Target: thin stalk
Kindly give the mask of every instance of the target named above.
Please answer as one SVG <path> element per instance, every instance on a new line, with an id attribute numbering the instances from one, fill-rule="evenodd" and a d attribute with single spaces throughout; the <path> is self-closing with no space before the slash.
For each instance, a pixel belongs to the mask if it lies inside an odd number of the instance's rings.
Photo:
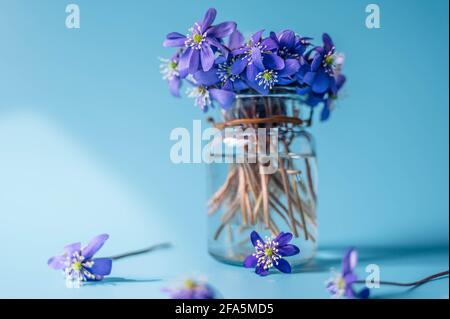
<path id="1" fill-rule="evenodd" d="M 301 217 L 303 225 L 305 240 L 308 240 L 308 234 L 306 221 L 305 214 L 302 207 L 302 202 L 297 188 L 297 184 L 295 178 L 295 176 L 292 176 L 291 180 L 294 193 L 295 194 L 297 199 Z"/>
<path id="2" fill-rule="evenodd" d="M 268 187 L 268 177 L 266 174 L 260 173 L 261 178 L 261 182 L 263 198 L 263 202 L 264 222 L 267 228 L 268 227 L 269 227 L 269 204 L 268 196 L 269 198 Z"/>
<path id="3" fill-rule="evenodd" d="M 291 227 L 293 231 L 294 236 L 297 237 L 299 236 L 298 233 L 294 220 L 292 209 L 292 203 L 291 198 L 289 195 L 291 191 L 290 190 L 289 183 L 286 171 L 285 171 L 283 159 L 280 159 L 280 166 L 279 171 L 280 169 L 283 185 L 284 191 L 286 194 L 288 205 L 288 214 L 289 218 L 291 221 Z"/>
<path id="4" fill-rule="evenodd" d="M 449 275 L 449 270 L 445 271 L 443 271 L 429 276 L 419 280 L 412 282 L 406 283 L 387 281 L 379 281 L 380 285 L 389 285 L 407 287 L 414 286 L 418 286 L 426 283 L 434 279 Z M 360 280 L 356 281 L 354 282 L 356 283 L 366 283 L 366 281 Z"/>
<path id="5" fill-rule="evenodd" d="M 148 247 L 142 249 L 129 252 L 121 254 L 108 257 L 114 261 L 116 261 L 124 258 L 143 254 L 151 252 L 159 249 L 163 249 L 170 248 L 171 244 L 167 242 L 168 243 L 162 243 L 158 244 Z"/>

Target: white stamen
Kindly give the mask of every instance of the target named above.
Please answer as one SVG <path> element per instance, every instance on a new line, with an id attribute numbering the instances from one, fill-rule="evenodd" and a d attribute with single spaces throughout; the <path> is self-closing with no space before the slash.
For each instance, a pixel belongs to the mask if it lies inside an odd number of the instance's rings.
<path id="1" fill-rule="evenodd" d="M 211 105 L 212 103 L 209 92 L 204 86 L 195 86 L 197 87 L 188 88 L 186 92 L 187 96 L 195 99 L 195 105 L 201 107 L 199 108 L 203 109 L 206 107 Z"/>
<path id="2" fill-rule="evenodd" d="M 188 30 L 187 39 L 185 42 L 185 46 L 193 48 L 199 50 L 202 48 L 202 44 L 206 41 L 207 34 L 206 30 L 203 34 L 201 31 L 201 27 L 197 22 L 193 27 Z M 197 36 L 201 36 L 200 41 L 198 41 L 195 39 L 193 39 Z"/>
<path id="3" fill-rule="evenodd" d="M 257 74 L 255 80 L 259 80 L 258 85 L 263 85 L 264 89 L 268 89 L 266 88 L 272 89 L 275 84 L 278 83 L 278 74 L 276 71 L 272 70 L 265 70 Z"/>
<path id="4" fill-rule="evenodd" d="M 168 80 L 169 81 L 173 79 L 178 76 L 179 76 L 178 65 L 176 61 L 170 59 L 160 58 L 161 63 L 160 66 L 160 72 L 162 75 L 164 80 Z"/>
<path id="5" fill-rule="evenodd" d="M 278 265 L 280 257 L 278 247 L 279 243 L 275 241 L 273 237 L 266 237 L 265 243 L 258 240 L 255 249 L 256 252 L 252 255 L 257 258 L 257 266 L 263 266 L 263 269 L 267 270 L 274 266 L 274 265 Z"/>

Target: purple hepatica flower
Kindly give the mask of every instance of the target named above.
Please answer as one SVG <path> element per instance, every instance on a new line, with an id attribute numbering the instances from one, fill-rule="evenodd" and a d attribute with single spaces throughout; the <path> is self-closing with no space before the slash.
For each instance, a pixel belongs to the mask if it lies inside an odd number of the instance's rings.
<path id="1" fill-rule="evenodd" d="M 256 90 L 262 94 L 268 94 L 271 89 L 276 85 L 287 85 L 296 81 L 295 75 L 299 69 L 299 63 L 294 59 L 288 59 L 284 61 L 285 66 L 282 70 L 278 71 L 270 69 L 266 69 L 256 74 L 255 78 L 257 87 L 253 86 Z"/>
<path id="2" fill-rule="evenodd" d="M 269 274 L 269 271 L 273 266 L 283 273 L 291 273 L 291 265 L 284 259 L 282 257 L 292 256 L 298 254 L 300 251 L 298 247 L 292 244 L 288 244 L 291 240 L 293 236 L 291 233 L 280 232 L 280 234 L 274 238 L 265 237 L 267 238 L 264 242 L 256 231 L 252 231 L 250 238 L 252 243 L 255 248 L 255 253 L 254 253 L 246 258 L 243 263 L 246 268 L 255 268 L 255 273 L 261 276 L 265 276 Z"/>
<path id="3" fill-rule="evenodd" d="M 194 78 L 197 83 L 208 86 L 218 85 L 224 90 L 237 92 L 248 88 L 248 85 L 244 81 L 240 74 L 233 74 L 231 68 L 235 58 L 230 55 L 228 57 L 220 56 L 216 59 L 215 66 L 207 72 L 199 71 L 194 74 Z"/>
<path id="4" fill-rule="evenodd" d="M 277 34 L 271 32 L 270 36 L 277 44 L 278 50 L 277 52 L 280 57 L 284 59 L 301 59 L 303 55 L 310 43 L 311 38 L 305 37 L 301 37 L 297 35 L 291 30 L 284 30 Z"/>
<path id="5" fill-rule="evenodd" d="M 48 261 L 48 265 L 52 268 L 58 270 L 63 270 L 66 278 L 66 285 L 69 287 L 74 287 L 78 288 L 84 281 L 98 281 L 103 279 L 103 277 L 110 274 L 112 266 L 112 259 L 108 258 L 93 258 L 94 254 L 102 247 L 104 243 L 109 237 L 107 234 L 102 234 L 92 239 L 86 247 L 82 248 L 80 243 L 76 243 L 68 245 L 64 248 L 64 255 L 52 257 Z"/>
<path id="6" fill-rule="evenodd" d="M 207 71 L 213 67 L 215 51 L 220 50 L 226 54 L 226 49 L 221 43 L 221 39 L 230 35 L 236 28 L 236 23 L 232 22 L 224 22 L 214 26 L 212 24 L 216 16 L 216 9 L 210 8 L 206 13 L 204 18 L 201 22 L 197 22 L 189 31 L 191 32 L 186 36 L 176 32 L 169 33 L 166 38 L 163 45 L 167 47 L 181 47 L 185 49 L 180 57 L 179 68 L 182 79 L 189 73 L 193 74 L 202 67 L 203 71 Z"/>
<path id="7" fill-rule="evenodd" d="M 215 291 L 211 286 L 204 282 L 197 281 L 190 279 L 185 281 L 183 286 L 175 289 L 165 289 L 165 291 L 169 292 L 172 299 L 215 299 L 216 295 Z"/>
<path id="8" fill-rule="evenodd" d="M 208 86 L 219 84 L 226 90 L 239 91 L 248 88 L 248 87 L 242 79 L 241 74 L 236 74 L 232 72 L 232 67 L 237 58 L 231 55 L 230 55 L 220 55 L 215 61 L 214 67 L 207 71 L 198 70 L 193 76 L 197 83 Z M 228 49 L 233 50 L 242 47 L 244 40 L 243 36 L 237 29 L 229 36 Z"/>
<path id="9" fill-rule="evenodd" d="M 221 89 L 213 88 L 209 88 L 206 86 L 200 84 L 188 89 L 187 93 L 188 97 L 195 98 L 195 105 L 199 107 L 203 112 L 207 112 L 208 108 L 213 105 L 212 102 L 217 101 L 222 108 L 227 109 L 234 103 L 236 95 L 234 92 L 229 91 Z"/>
<path id="10" fill-rule="evenodd" d="M 335 94 L 328 94 L 328 98 L 325 100 L 325 104 L 321 112 L 320 117 L 320 121 L 324 121 L 328 120 L 332 110 L 333 110 L 335 100 L 337 99 L 337 95 Z M 344 84 L 346 80 L 345 76 L 339 73 L 336 77 L 336 86 L 338 92 Z"/>
<path id="11" fill-rule="evenodd" d="M 274 53 L 278 48 L 277 44 L 271 37 L 262 39 L 262 35 L 265 30 L 260 30 L 251 36 L 250 41 L 244 46 L 232 51 L 233 56 L 236 56 L 236 59 L 232 66 L 232 70 L 233 74 L 241 74 L 246 68 L 246 78 L 249 85 L 258 90 L 257 80 L 256 78 L 257 74 L 267 69 L 271 69 L 276 71 L 281 70 L 285 67 L 284 60 Z"/>
<path id="12" fill-rule="evenodd" d="M 342 263 L 342 273 L 333 272 L 332 277 L 328 280 L 326 284 L 327 290 L 331 293 L 334 298 L 340 298 L 345 297 L 353 299 L 354 298 L 360 298 L 364 299 L 368 298 L 370 292 L 367 287 L 358 292 L 353 289 L 353 284 L 357 281 L 357 277 L 354 271 L 356 267 L 358 258 L 357 251 L 353 248 L 349 248 L 345 254 Z"/>
<path id="13" fill-rule="evenodd" d="M 166 59 L 162 58 L 160 59 L 162 63 L 160 66 L 161 71 L 160 71 L 162 75 L 164 80 L 168 81 L 169 89 L 171 94 L 176 97 L 180 97 L 180 92 L 181 82 L 180 73 L 178 68 L 179 60 L 179 54 L 177 54 L 170 59 Z"/>
<path id="14" fill-rule="evenodd" d="M 311 86 L 313 92 L 320 94 L 328 91 L 329 89 L 335 95 L 337 90 L 335 77 L 336 59 L 335 48 L 332 40 L 329 35 L 325 33 L 322 38 L 324 43 L 323 47 L 319 47 L 315 48 L 315 54 L 311 63 L 310 72 L 307 72 L 303 78 L 304 82 Z"/>

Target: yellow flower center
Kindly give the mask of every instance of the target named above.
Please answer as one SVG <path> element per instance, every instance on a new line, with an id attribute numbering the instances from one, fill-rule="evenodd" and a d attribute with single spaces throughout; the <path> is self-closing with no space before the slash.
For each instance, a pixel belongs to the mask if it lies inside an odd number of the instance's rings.
<path id="1" fill-rule="evenodd" d="M 264 72 L 263 74 L 263 78 L 267 81 L 270 81 L 272 78 L 272 74 L 268 72 Z"/>
<path id="2" fill-rule="evenodd" d="M 265 251 L 265 255 L 270 258 L 273 256 L 273 252 L 272 248 L 266 248 Z"/>
<path id="3" fill-rule="evenodd" d="M 82 263 L 78 261 L 76 263 L 75 261 L 72 265 L 72 269 L 75 271 L 80 271 L 82 268 Z"/>
<path id="4" fill-rule="evenodd" d="M 177 68 L 177 62 L 173 61 L 172 60 L 169 64 L 169 67 L 174 70 Z"/>
<path id="5" fill-rule="evenodd" d="M 205 95 L 207 93 L 207 89 L 205 87 L 201 86 L 199 86 L 198 89 L 199 94 L 201 95 Z"/>
<path id="6" fill-rule="evenodd" d="M 326 57 L 325 60 L 326 64 L 328 65 L 332 65 L 334 63 L 334 59 L 332 55 L 330 55 Z"/>
<path id="7" fill-rule="evenodd" d="M 345 289 L 346 283 L 344 279 L 344 277 L 343 279 L 342 277 L 338 279 L 336 283 L 337 286 L 339 290 L 341 290 Z"/>
<path id="8" fill-rule="evenodd" d="M 185 281 L 184 284 L 186 288 L 191 290 L 195 288 L 196 287 L 196 283 L 193 280 L 189 279 Z"/>
<path id="9" fill-rule="evenodd" d="M 198 44 L 203 40 L 203 36 L 200 34 L 194 34 L 193 37 L 193 41 L 197 44 Z"/>

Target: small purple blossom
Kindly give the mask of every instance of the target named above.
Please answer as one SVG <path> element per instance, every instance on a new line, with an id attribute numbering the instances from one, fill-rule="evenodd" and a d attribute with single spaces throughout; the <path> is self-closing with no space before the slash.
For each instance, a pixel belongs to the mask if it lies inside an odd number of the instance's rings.
<path id="1" fill-rule="evenodd" d="M 235 99 L 235 93 L 230 91 L 214 88 L 210 88 L 206 86 L 202 85 L 197 85 L 192 87 L 187 90 L 187 96 L 195 100 L 195 105 L 199 107 L 203 112 L 207 112 L 209 107 L 213 106 L 212 102 L 217 101 L 225 110 L 232 105 Z"/>
<path id="2" fill-rule="evenodd" d="M 311 64 L 310 72 L 306 73 L 303 80 L 309 85 L 314 93 L 320 94 L 329 91 L 333 94 L 337 93 L 335 70 L 338 66 L 336 63 L 336 56 L 334 43 L 328 34 L 324 33 L 322 37 L 323 41 L 323 47 L 315 47 L 315 54 Z"/>
<path id="3" fill-rule="evenodd" d="M 224 22 L 214 26 L 211 24 L 214 22 L 217 11 L 213 8 L 209 8 L 206 13 L 203 20 L 195 23 L 193 27 L 189 31 L 188 35 L 186 36 L 176 32 L 169 33 L 164 41 L 163 45 L 169 47 L 179 47 L 184 48 L 180 58 L 179 67 L 181 76 L 184 78 L 188 73 L 193 74 L 201 68 L 204 72 L 210 70 L 214 64 L 214 55 L 216 50 L 226 51 L 221 42 L 223 38 L 229 36 L 236 28 L 235 22 Z"/>
<path id="4" fill-rule="evenodd" d="M 172 289 L 165 289 L 163 290 L 169 293 L 171 299 L 216 299 L 216 293 L 214 288 L 205 282 L 192 279 L 188 279 L 184 281 L 183 286 Z"/>
<path id="5" fill-rule="evenodd" d="M 357 264 L 358 256 L 356 249 L 350 247 L 346 252 L 343 258 L 342 263 L 342 272 L 338 273 L 333 271 L 330 279 L 326 282 L 326 286 L 327 290 L 331 293 L 334 298 L 342 298 L 344 297 L 352 299 L 355 298 L 360 298 L 364 299 L 368 298 L 370 292 L 367 287 L 363 288 L 361 291 L 357 292 L 354 290 L 353 285 L 358 280 L 357 276 L 354 272 Z"/>
<path id="6" fill-rule="evenodd" d="M 232 73 L 236 75 L 242 74 L 245 70 L 245 77 L 248 84 L 251 87 L 262 94 L 267 94 L 268 90 L 264 89 L 264 85 L 258 84 L 262 81 L 256 76 L 267 69 L 277 71 L 282 69 L 285 67 L 284 60 L 275 53 L 278 48 L 277 44 L 272 38 L 262 38 L 263 30 L 261 30 L 252 35 L 248 43 L 241 47 L 232 51 L 232 55 L 235 56 L 235 61 L 231 68 Z"/>
<path id="7" fill-rule="evenodd" d="M 166 59 L 162 58 L 159 60 L 162 62 L 160 66 L 160 71 L 162 75 L 164 80 L 168 81 L 169 90 L 172 95 L 176 97 L 181 97 L 179 92 L 181 87 L 181 83 L 180 73 L 178 68 L 179 60 L 179 54 L 177 54 L 170 59 Z"/>
<path id="8" fill-rule="evenodd" d="M 255 268 L 255 273 L 261 276 L 265 276 L 269 274 L 269 270 L 273 267 L 284 273 L 291 273 L 291 266 L 283 257 L 293 256 L 300 253 L 299 247 L 289 243 L 294 236 L 290 233 L 281 232 L 275 238 L 271 237 L 267 237 L 264 241 L 255 230 L 250 235 L 250 239 L 255 249 L 255 253 L 247 257 L 244 261 L 243 265 L 247 268 Z"/>
<path id="9" fill-rule="evenodd" d="M 324 106 L 321 112 L 320 119 L 321 121 L 325 121 L 329 119 L 331 113 L 334 107 L 334 102 L 338 99 L 337 94 L 328 94 L 327 98 L 325 101 Z M 337 90 L 340 90 L 341 88 L 344 84 L 346 79 L 344 75 L 340 74 L 339 73 L 336 77 L 336 84 Z"/>
<path id="10" fill-rule="evenodd" d="M 53 257 L 48 260 L 48 265 L 55 270 L 63 270 L 66 280 L 66 286 L 77 288 L 84 282 L 89 281 L 97 281 L 101 280 L 106 276 L 110 274 L 112 266 L 112 259 L 108 258 L 93 258 L 95 254 L 99 251 L 105 242 L 110 237 L 106 234 L 102 234 L 92 239 L 86 247 L 82 248 L 80 243 L 76 243 L 65 246 L 63 255 Z"/>
<path id="11" fill-rule="evenodd" d="M 277 43 L 278 50 L 277 54 L 284 59 L 294 59 L 301 60 L 306 50 L 310 45 L 311 38 L 307 37 L 301 37 L 297 35 L 291 30 L 283 30 L 277 34 L 273 32 L 270 33 L 270 38 Z"/>

